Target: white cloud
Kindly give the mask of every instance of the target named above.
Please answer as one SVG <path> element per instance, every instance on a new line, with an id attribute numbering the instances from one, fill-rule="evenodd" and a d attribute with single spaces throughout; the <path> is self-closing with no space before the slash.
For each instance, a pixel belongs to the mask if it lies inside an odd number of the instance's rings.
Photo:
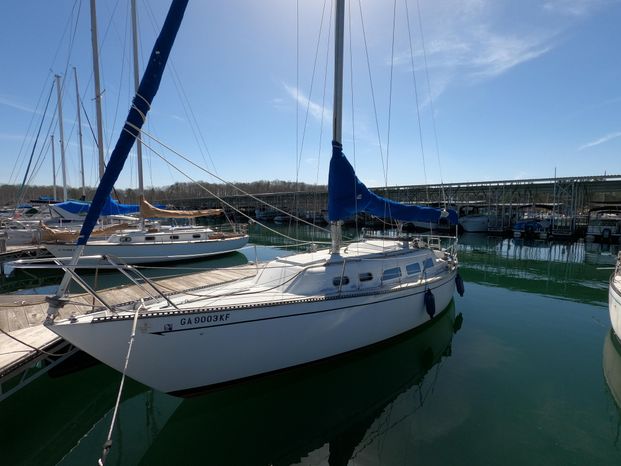
<path id="1" fill-rule="evenodd" d="M 327 109 L 315 102 L 309 99 L 306 95 L 296 88 L 283 83 L 284 88 L 291 97 L 298 102 L 305 112 L 308 107 L 309 114 L 318 121 L 321 121 L 323 114 L 323 120 L 328 122 L 331 118 L 331 111 Z"/>
<path id="2" fill-rule="evenodd" d="M 485 30 L 481 35 L 480 46 L 477 51 L 471 58 L 470 66 L 473 70 L 471 75 L 475 77 L 491 78 L 499 75 L 518 65 L 534 59 L 548 52 L 553 46 L 549 43 L 536 37 L 522 38 L 498 35 Z"/>
<path id="3" fill-rule="evenodd" d="M 602 144 L 617 138 L 621 137 L 621 131 L 616 132 L 610 133 L 602 137 L 591 142 L 585 144 L 579 147 L 578 150 L 579 151 Z"/>
<path id="4" fill-rule="evenodd" d="M 410 20 L 412 28 L 414 52 L 414 65 L 417 72 L 422 72 L 426 62 L 431 76 L 432 97 L 436 97 L 455 83 L 475 83 L 499 76 L 518 66 L 538 58 L 549 52 L 560 45 L 568 30 L 577 22 L 611 0 L 545 0 L 543 5 L 537 1 L 524 1 L 516 10 L 514 0 L 480 0 L 440 1 L 421 4 L 422 24 L 425 48 L 423 57 L 422 38 L 419 32 L 416 8 L 410 8 Z M 412 66 L 408 41 L 400 46 L 394 63 L 406 67 Z"/>
<path id="5" fill-rule="evenodd" d="M 24 134 L 6 133 L 1 133 L 0 131 L 0 140 L 13 141 L 22 141 L 26 137 Z M 33 138 L 28 136 L 28 140 L 33 140 Z"/>
<path id="6" fill-rule="evenodd" d="M 15 101 L 9 96 L 4 95 L 0 95 L 0 105 L 8 106 L 8 107 L 29 113 L 41 114 L 41 112 L 37 111 L 25 105 Z"/>
<path id="7" fill-rule="evenodd" d="M 543 2 L 543 9 L 552 13 L 576 17 L 579 17 L 587 15 L 600 6 L 607 2 L 604 0 L 547 0 Z"/>

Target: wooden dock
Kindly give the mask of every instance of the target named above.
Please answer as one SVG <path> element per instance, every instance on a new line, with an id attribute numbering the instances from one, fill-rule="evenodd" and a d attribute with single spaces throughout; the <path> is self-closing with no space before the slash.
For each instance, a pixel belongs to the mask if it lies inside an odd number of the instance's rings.
<path id="1" fill-rule="evenodd" d="M 48 307 L 44 295 L 0 295 L 0 401 L 42 373 L 30 374 L 29 369 L 35 364 L 45 359 L 45 364 L 40 364 L 48 368 L 60 361 L 58 354 L 72 354 L 76 350 L 50 330 L 43 326 Z M 233 280 L 253 276 L 256 272 L 256 265 L 245 265 L 212 270 L 169 278 L 153 280 L 164 293 L 180 292 L 208 285 L 214 285 Z M 98 291 L 102 298 L 112 305 L 126 303 L 145 296 L 138 285 L 126 285 Z M 85 293 L 70 295 L 71 304 L 67 304 L 60 312 L 60 318 L 65 318 L 73 314 L 82 314 L 92 308 L 93 297 Z"/>

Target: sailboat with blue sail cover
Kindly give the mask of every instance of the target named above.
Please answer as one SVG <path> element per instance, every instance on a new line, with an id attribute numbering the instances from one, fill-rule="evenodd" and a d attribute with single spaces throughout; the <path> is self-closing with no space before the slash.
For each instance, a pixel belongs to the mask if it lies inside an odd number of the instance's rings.
<path id="1" fill-rule="evenodd" d="M 66 267 L 66 277 L 56 296 L 50 298 L 47 327 L 82 350 L 144 384 L 161 391 L 181 396 L 341 355 L 385 341 L 425 324 L 450 305 L 456 287 L 462 292 L 457 260 L 451 249 L 443 248 L 437 243 L 409 238 L 370 238 L 348 243 L 342 241 L 341 226 L 344 220 L 360 212 L 406 221 L 438 222 L 441 218 L 457 225 L 457 216 L 454 211 L 400 204 L 373 194 L 358 178 L 343 151 L 341 134 L 342 106 L 344 0 L 338 0 L 335 7 L 335 78 L 332 156 L 330 164 L 328 214 L 331 226 L 331 247 L 279 258 L 258 266 L 255 276 L 215 286 L 207 286 L 182 293 L 159 293 L 155 284 L 150 284 L 150 294 L 135 302 L 113 306 L 100 299 L 101 305 L 88 314 L 61 319 L 64 289 L 72 278 L 80 280 L 71 267 Z M 134 106 L 147 113 L 188 1 L 173 0 L 140 87 L 141 99 L 135 99 L 126 124 L 92 205 L 102 205 L 125 159 L 142 121 Z M 88 239 L 96 211 L 91 208 L 77 244 L 84 245 Z"/>

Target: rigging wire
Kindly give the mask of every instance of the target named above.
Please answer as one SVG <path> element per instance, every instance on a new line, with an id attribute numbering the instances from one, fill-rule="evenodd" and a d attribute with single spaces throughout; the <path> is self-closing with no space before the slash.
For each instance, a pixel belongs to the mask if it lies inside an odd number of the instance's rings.
<path id="1" fill-rule="evenodd" d="M 390 142 L 391 130 L 392 108 L 393 79 L 394 69 L 394 51 L 395 47 L 396 25 L 397 1 L 393 0 L 392 36 L 391 51 L 391 63 L 389 77 L 389 88 L 388 111 L 387 131 L 386 154 L 385 188 L 388 189 L 388 171 Z"/>
<path id="2" fill-rule="evenodd" d="M 361 0 L 358 0 L 359 12 L 360 16 L 362 33 L 368 73 L 375 121 L 381 161 L 384 177 L 386 177 L 386 169 L 384 165 L 383 149 L 379 124 L 376 101 L 373 83 L 370 61 L 365 27 L 364 24 L 364 17 L 361 2 Z"/>
<path id="3" fill-rule="evenodd" d="M 67 59 L 66 58 L 64 74 L 66 75 L 69 66 L 70 58 L 74 45 L 81 8 L 81 3 L 76 1 L 73 7 L 66 26 L 54 56 L 54 62 L 60 50 L 63 39 L 68 32 L 70 35 Z M 32 175 L 28 178 L 27 185 L 31 182 L 35 173 L 34 169 Z M 27 191 L 23 190 L 22 192 L 23 184 L 19 192 L 21 197 Z M 61 86 L 61 96 L 64 91 L 64 79 Z M 72 22 L 72 18 L 75 14 L 75 22 Z M 23 178 L 26 179 L 28 170 Z M 69 29 L 73 23 L 73 30 Z M 23 165 L 23 160 L 20 166 L 20 170 Z M 40 127 L 37 136 L 40 134 Z M 77 4 L 77 13 L 75 10 Z M 38 165 L 35 161 L 35 167 Z M 48 136 L 50 133 L 48 128 L 48 130 Z M 21 199 L 17 199 L 19 203 Z M 34 153 L 34 146 L 32 153 Z M 35 147 L 36 145 L 36 139 L 35 141 Z M 30 161 L 28 165 L 30 167 Z M 53 117 L 53 122 L 55 117 Z M 41 126 L 43 121 L 42 119 Z M 46 108 L 47 110 L 47 103 Z"/>
<path id="4" fill-rule="evenodd" d="M 388 190 L 388 176 L 390 141 L 391 131 L 392 109 L 393 78 L 394 68 L 394 55 L 396 28 L 397 0 L 393 0 L 393 11 L 392 32 L 391 55 L 391 62 L 389 78 L 389 88 L 388 111 L 387 132 L 386 155 L 386 169 L 384 174 L 385 176 L 385 189 Z M 392 221 L 392 216 L 389 203 L 385 203 L 385 209 L 384 214 L 385 218 L 390 218 Z"/>
<path id="5" fill-rule="evenodd" d="M 255 220 L 226 201 L 210 190 L 205 186 L 191 177 L 169 161 L 161 154 L 141 138 L 136 138 L 169 166 L 187 178 L 209 194 L 239 214 L 268 230 L 274 233 L 296 242 L 301 242 L 301 241 L 269 227 Z M 160 141 L 145 133 L 140 133 L 146 135 L 189 163 L 200 169 L 232 186 L 248 195 L 254 199 L 259 201 L 269 206 L 269 204 L 249 194 L 232 184 L 225 181 L 196 164 Z M 297 218 L 298 221 L 305 223 L 319 229 L 326 230 L 302 219 Z M 134 129 L 132 124 L 125 123 Z"/>
<path id="6" fill-rule="evenodd" d="M 355 171 L 357 162 L 356 155 L 356 138 L 355 115 L 354 86 L 353 48 L 352 31 L 352 15 L 351 0 L 348 3 L 348 22 L 349 44 L 350 85 L 351 111 L 352 133 L 352 148 L 353 166 Z M 358 213 L 358 206 L 357 185 L 354 177 L 353 181 L 353 190 L 355 194 L 354 202 L 355 210 Z M 359 231 L 359 216 L 356 212 L 354 219 L 355 231 Z"/>
<path id="7" fill-rule="evenodd" d="M 198 169 L 206 173 L 243 194 L 250 197 L 254 200 L 278 211 L 285 214 L 286 212 L 264 201 L 239 187 L 233 183 L 229 182 L 197 164 L 154 136 L 144 131 L 140 132 L 171 152 Z M 300 218 L 294 216 L 294 218 L 303 223 L 305 223 L 325 232 L 330 231 L 326 229 L 313 224 Z M 179 171 L 179 169 L 166 160 L 159 153 L 154 152 L 170 166 Z M 211 194 L 221 200 L 222 199 L 207 191 Z M 247 215 L 239 212 L 246 217 L 250 219 Z M 189 179 L 196 183 L 194 180 L 188 177 Z M 150 147 L 151 151 L 155 149 Z M 181 173 L 187 177 L 182 171 Z"/>
<path id="8" fill-rule="evenodd" d="M 325 117 L 326 109 L 325 104 L 327 91 L 328 73 L 329 51 L 330 51 L 332 26 L 332 13 L 334 9 L 329 8 L 328 31 L 326 45 L 326 55 L 325 62 L 323 88 L 320 124 L 319 139 L 317 159 L 317 167 L 315 179 L 315 188 L 313 194 L 313 211 L 315 216 L 317 214 L 318 196 L 318 191 L 317 187 L 319 183 L 319 178 L 321 155 L 323 144 L 323 137 Z M 316 232 L 313 228 L 312 233 L 313 240 Z"/>
<path id="9" fill-rule="evenodd" d="M 26 171 L 23 178 L 22 183 L 19 189 L 17 197 L 18 203 L 21 203 L 21 198 L 28 176 L 32 163 L 32 162 L 39 138 L 44 121 L 46 117 L 53 90 L 55 85 L 52 83 L 45 106 L 43 116 L 42 116 L 30 156 Z M 17 210 L 17 203 L 16 208 Z"/>
<path id="10" fill-rule="evenodd" d="M 426 161 L 423 138 L 421 117 L 420 112 L 420 103 L 418 93 L 418 88 L 415 70 L 413 42 L 411 29 L 409 9 L 408 4 L 408 0 L 404 0 L 409 41 L 410 59 L 411 63 L 412 77 L 415 100 L 415 105 L 417 117 L 418 129 L 420 146 L 422 158 L 423 172 L 426 189 L 427 200 L 429 198 L 429 194 L 427 178 Z"/>
<path id="11" fill-rule="evenodd" d="M 445 191 L 440 158 L 439 141 L 438 142 L 437 128 L 435 118 L 435 112 L 433 102 L 433 97 L 430 82 L 426 50 L 423 30 L 422 25 L 422 18 L 419 0 L 416 1 L 418 16 L 418 24 L 421 37 L 421 44 L 425 67 L 425 73 L 429 95 L 433 129 L 436 153 L 439 167 L 442 195 L 445 208 L 447 207 L 447 200 Z"/>
<path id="12" fill-rule="evenodd" d="M 48 356 L 55 357 L 60 357 L 69 354 L 72 350 L 70 347 L 66 352 L 62 353 L 52 353 L 36 347 L 12 335 L 8 332 L 1 328 L 0 327 L 0 332 L 15 341 L 31 349 L 35 350 L 35 352 L 44 354 Z M 5 306 L 3 303 L 3 307 L 20 307 L 23 305 L 15 306 Z"/>
<path id="13" fill-rule="evenodd" d="M 206 166 L 210 166 L 204 154 L 206 153 L 215 173 L 217 173 L 217 168 L 207 144 L 199 123 L 190 101 L 184 88 L 183 83 L 176 68 L 173 56 L 169 58 L 169 63 L 167 68 L 172 70 L 173 82 L 178 93 L 185 114 L 190 124 L 190 128 L 201 155 Z M 145 3 L 147 13 L 148 12 L 150 21 L 154 31 L 157 31 L 155 16 L 152 9 L 148 3 Z"/>
<path id="14" fill-rule="evenodd" d="M 17 176 L 17 172 L 21 170 L 24 161 L 20 158 L 24 149 L 33 124 L 35 116 L 39 113 L 38 109 L 45 92 L 45 83 L 42 87 L 35 109 L 32 115 L 24 138 L 20 146 L 17 157 L 14 163 L 13 168 L 9 177 L 9 184 L 13 184 L 13 175 Z M 68 32 L 71 25 L 71 20 L 75 10 L 76 6 L 81 4 L 80 0 L 75 0 L 71 10 L 71 14 L 67 19 L 64 29 L 53 56 L 51 64 L 55 62 L 61 48 L 65 36 Z M 46 82 L 53 73 L 50 67 L 48 74 L 45 78 L 44 82 Z M 22 161 L 21 162 L 18 169 L 18 161 Z"/>
<path id="15" fill-rule="evenodd" d="M 304 146 L 310 111 L 311 100 L 312 98 L 318 61 L 319 53 L 323 31 L 326 6 L 327 0 L 324 0 L 322 10 L 320 24 L 317 39 L 309 89 L 309 93 L 306 104 L 306 108 L 302 130 L 301 140 L 298 148 L 298 144 L 296 141 L 296 175 L 295 184 L 298 185 L 299 181 L 299 177 L 302 161 L 302 154 L 304 150 Z M 294 194 L 293 206 L 297 206 L 297 189 Z M 299 63 L 299 45 L 298 47 L 296 61 Z M 296 85 L 296 93 L 299 92 L 299 81 Z M 296 97 L 296 109 L 299 105 L 299 99 Z M 289 225 L 293 221 L 293 217 L 289 217 Z M 299 77 L 299 66 L 298 64 L 297 74 Z M 297 120 L 298 111 L 296 111 L 296 126 Z M 299 133 L 299 129 L 297 129 L 295 134 Z M 325 97 L 325 87 L 324 89 L 324 99 Z M 327 70 L 327 61 L 325 67 Z M 323 108 L 322 110 L 322 118 L 323 116 Z M 299 28 L 299 20 L 298 27 Z"/>

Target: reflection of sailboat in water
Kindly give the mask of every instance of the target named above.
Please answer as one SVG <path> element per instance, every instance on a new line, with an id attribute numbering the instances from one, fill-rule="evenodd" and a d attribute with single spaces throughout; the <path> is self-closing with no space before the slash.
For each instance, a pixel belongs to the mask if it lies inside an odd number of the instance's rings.
<path id="1" fill-rule="evenodd" d="M 209 464 L 246 465 L 261 464 L 281 465 L 296 463 L 305 458 L 319 459 L 316 463 L 345 466 L 349 460 L 373 445 L 405 418 L 412 416 L 432 393 L 437 376 L 428 373 L 439 369 L 441 360 L 451 354 L 451 338 L 461 325 L 462 315 L 456 316 L 452 303 L 442 314 L 422 327 L 380 347 L 317 366 L 297 369 L 273 377 L 261 379 L 200 397 L 185 400 L 170 418 L 140 464 L 195 464 L 198 459 L 208 459 Z"/>
<path id="2" fill-rule="evenodd" d="M 605 381 L 617 407 L 618 411 L 617 427 L 615 439 L 618 444 L 621 439 L 621 342 L 611 329 L 606 335 L 603 350 L 603 370 Z"/>

